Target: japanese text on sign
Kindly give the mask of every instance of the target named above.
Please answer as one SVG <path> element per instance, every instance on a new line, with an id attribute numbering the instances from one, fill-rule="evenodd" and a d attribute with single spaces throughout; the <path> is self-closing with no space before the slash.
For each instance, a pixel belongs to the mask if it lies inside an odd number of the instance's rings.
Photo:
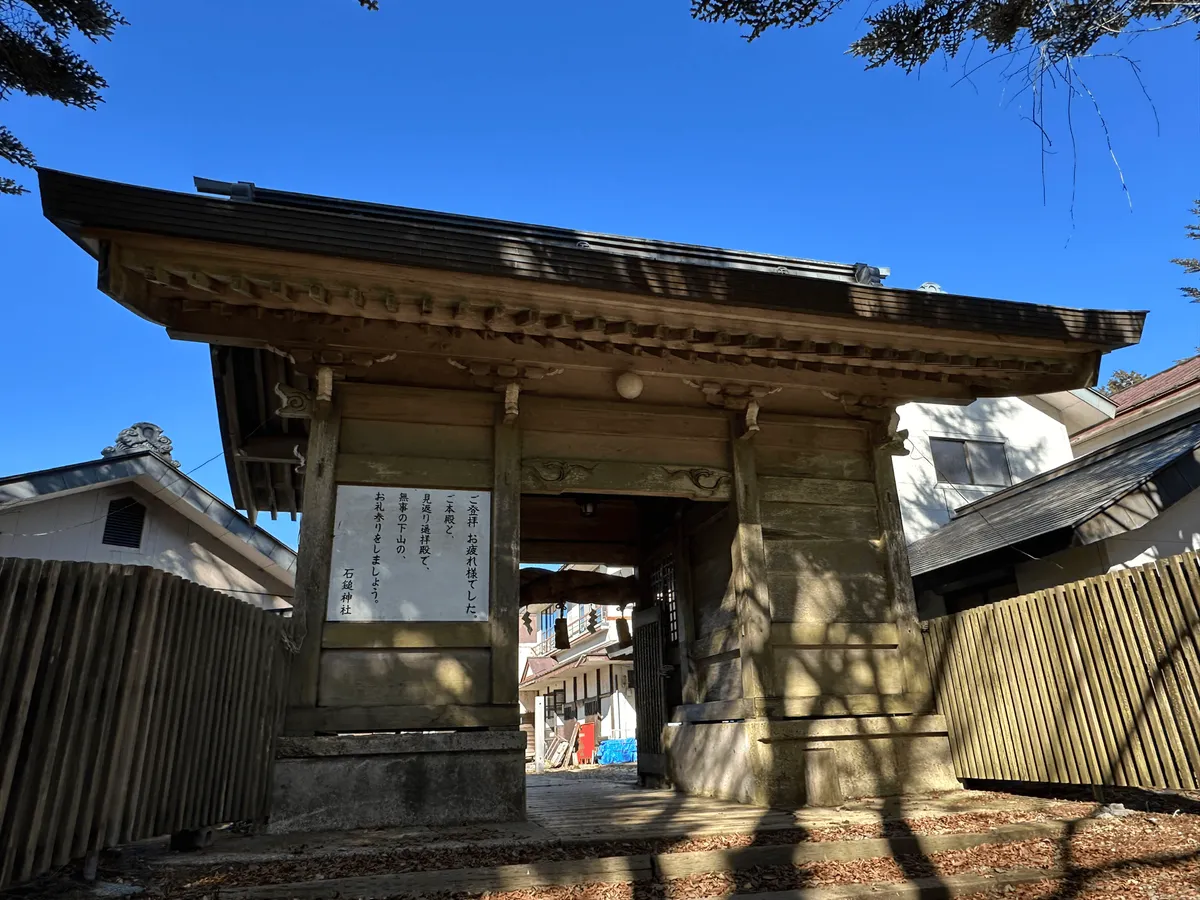
<path id="1" fill-rule="evenodd" d="M 418 488 L 381 488 L 353 485 L 338 486 L 328 610 L 329 621 L 485 621 L 488 617 L 490 550 L 490 492 L 474 490 L 441 490 Z"/>

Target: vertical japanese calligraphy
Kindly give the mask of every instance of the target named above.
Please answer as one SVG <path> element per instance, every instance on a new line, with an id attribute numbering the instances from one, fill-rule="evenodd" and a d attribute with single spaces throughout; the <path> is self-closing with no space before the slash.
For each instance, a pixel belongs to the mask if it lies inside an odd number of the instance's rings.
<path id="1" fill-rule="evenodd" d="M 431 537 L 432 533 L 431 525 L 432 515 L 432 501 L 430 492 L 425 492 L 422 500 L 421 513 L 420 540 L 419 554 L 422 565 L 428 570 L 429 564 L 429 558 L 432 553 Z"/>
<path id="2" fill-rule="evenodd" d="M 485 621 L 488 617 L 490 553 L 490 493 L 485 491 L 443 490 L 339 485 L 337 495 L 332 566 L 327 616 L 330 621 Z"/>
<path id="3" fill-rule="evenodd" d="M 467 533 L 465 552 L 465 577 L 467 584 L 465 614 L 472 616 L 477 613 L 477 586 L 479 578 L 478 559 L 479 546 L 478 535 L 479 513 L 479 494 L 474 494 L 469 497 L 466 525 Z"/>

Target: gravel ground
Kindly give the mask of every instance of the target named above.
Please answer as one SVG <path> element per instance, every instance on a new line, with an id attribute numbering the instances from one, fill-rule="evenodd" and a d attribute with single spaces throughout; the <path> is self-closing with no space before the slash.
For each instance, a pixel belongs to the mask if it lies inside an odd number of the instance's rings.
<path id="1" fill-rule="evenodd" d="M 696 876 L 653 885 L 598 884 L 481 895 L 489 900 L 693 900 L 734 892 L 754 892 L 836 884 L 902 881 L 909 878 L 988 872 L 1017 868 L 1051 869 L 1060 867 L 1073 872 L 1076 892 L 1063 894 L 1059 883 L 1015 888 L 1003 896 L 1017 900 L 1056 897 L 1200 897 L 1200 816 L 1135 815 L 1125 818 L 1103 820 L 1071 838 L 1065 858 L 1061 843 L 1046 839 L 943 852 L 932 856 L 815 863 L 797 867 L 768 868 L 730 874 Z M 758 843 L 790 843 L 804 837 L 791 832 L 773 832 L 761 835 L 728 835 L 681 841 L 635 841 L 572 847 L 555 846 L 499 848 L 465 858 L 461 850 L 434 852 L 414 848 L 367 856 L 320 860 L 293 859 L 248 866 L 145 872 L 142 876 L 151 890 L 164 897 L 202 897 L 222 888 L 414 871 L 620 855 L 720 849 Z M 976 832 L 1012 822 L 1036 820 L 1040 814 L 1012 812 L 985 817 L 978 813 L 912 822 L 888 832 L 922 834 Z M 824 831 L 823 840 L 876 837 L 882 829 L 865 834 L 862 825 Z M 480 895 L 446 894 L 443 900 L 463 900 Z M 1128 893 L 1131 881 L 1142 893 Z M 1169 863 L 1145 863 L 1154 859 L 1168 859 Z"/>
<path id="2" fill-rule="evenodd" d="M 1200 814 L 1137 813 L 1124 818 L 1103 819 L 1071 838 L 1065 853 L 1059 843 L 1047 839 L 982 847 L 915 858 L 816 863 L 805 866 L 755 870 L 728 875 L 705 875 L 658 884 L 602 884 L 482 895 L 490 900 L 692 900 L 737 891 L 750 892 L 847 883 L 892 882 L 912 878 L 1020 868 L 1061 868 L 1073 874 L 1066 885 L 1047 882 L 1012 888 L 1002 896 L 1016 900 L 1047 900 L 1051 898 L 1155 898 L 1200 897 Z M 205 865 L 194 859 L 186 866 L 149 866 L 135 854 L 106 854 L 101 866 L 100 878 L 144 884 L 152 897 L 213 897 L 220 889 L 372 875 L 626 855 L 715 850 L 767 844 L 860 839 L 911 834 L 979 833 L 1010 823 L 1083 818 L 1095 809 L 1094 804 L 1067 800 L 1032 809 L 958 813 L 883 823 L 856 823 L 816 828 L 676 839 L 609 841 L 565 845 L 546 841 L 482 846 L 424 846 L 423 835 L 409 835 L 404 843 L 334 856 L 310 856 L 302 844 L 289 855 L 267 861 Z M 44 892 L 32 886 L 20 892 L 27 897 L 64 896 L 47 883 Z M 465 829 L 462 838 L 484 839 L 490 829 Z M 605 777 L 574 772 L 575 777 Z"/>
<path id="3" fill-rule="evenodd" d="M 289 859 L 240 865 L 196 866 L 143 873 L 149 884 L 169 892 L 296 882 L 380 874 L 531 863 L 558 860 L 728 849 L 757 845 L 778 845 L 809 841 L 848 840 L 912 834 L 976 833 L 1007 824 L 1081 817 L 1092 807 L 1082 804 L 1055 804 L 1044 809 L 987 813 L 970 813 L 885 823 L 855 824 L 810 830 L 792 829 L 749 834 L 719 835 L 685 839 L 666 839 L 595 842 L 567 845 L 552 843 L 530 843 L 511 846 L 435 848 L 415 846 L 334 857 L 306 858 L 302 852 Z"/>
<path id="4" fill-rule="evenodd" d="M 696 900 L 737 892 L 748 893 L 845 884 L 901 882 L 909 878 L 942 877 L 964 874 L 986 874 L 1016 868 L 1065 868 L 1070 874 L 1067 878 L 1012 887 L 999 895 L 1010 900 L 1050 900 L 1116 898 L 1151 900 L 1200 896 L 1200 816 L 1167 818 L 1139 816 L 1105 822 L 1071 838 L 1065 860 L 1063 848 L 1055 841 L 1039 840 L 937 853 L 928 858 L 881 859 L 843 862 L 825 862 L 795 867 L 758 869 L 732 874 L 707 874 L 652 885 L 594 884 L 526 891 L 444 895 L 442 900 Z M 972 895 L 972 900 L 997 897 L 995 892 Z"/>

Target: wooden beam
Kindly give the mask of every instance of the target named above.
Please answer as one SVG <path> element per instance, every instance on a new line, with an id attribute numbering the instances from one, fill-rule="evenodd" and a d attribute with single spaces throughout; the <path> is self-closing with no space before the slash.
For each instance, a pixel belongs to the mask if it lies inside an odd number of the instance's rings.
<path id="1" fill-rule="evenodd" d="M 549 541 L 537 539 L 523 539 L 521 546 L 521 563 L 602 563 L 621 566 L 636 566 L 640 558 L 639 549 L 636 545 L 590 541 Z"/>
<path id="2" fill-rule="evenodd" d="M 323 625 L 326 618 L 336 501 L 336 463 L 341 419 L 336 402 L 330 409 L 315 414 L 311 421 L 297 562 L 293 615 L 289 623 L 293 642 L 298 646 L 289 677 L 289 705 L 295 707 L 316 707 Z"/>
<path id="3" fill-rule="evenodd" d="M 743 699 L 776 697 L 771 645 L 771 611 L 768 587 L 765 545 L 762 530 L 757 471 L 753 440 L 743 432 L 739 416 L 730 416 L 733 478 L 733 494 L 737 523 L 733 558 L 734 564 L 733 578 L 737 596 L 737 616 L 739 624 Z"/>
<path id="4" fill-rule="evenodd" d="M 919 699 L 907 694 L 880 695 L 872 694 L 825 695 L 757 700 L 712 701 L 704 703 L 685 704 L 675 707 L 671 721 L 682 722 L 715 722 L 764 716 L 795 719 L 838 718 L 850 716 L 901 715 L 919 712 Z"/>
<path id="5" fill-rule="evenodd" d="M 390 485 L 418 488 L 485 489 L 492 485 L 490 466 L 487 461 L 374 455 L 370 454 L 341 454 L 337 461 L 337 479 L 342 482 L 385 486 Z"/>
<path id="6" fill-rule="evenodd" d="M 491 593 L 489 612 L 492 641 L 492 703 L 497 704 L 517 703 L 519 674 L 518 667 L 520 579 L 521 434 L 519 422 L 505 423 L 503 409 L 497 409 L 494 427 L 494 439 L 491 538 L 492 542 Z"/>
<path id="7" fill-rule="evenodd" d="M 705 466 L 667 465 L 607 460 L 537 458 L 524 460 L 521 467 L 523 490 L 529 493 L 561 494 L 577 492 L 666 496 L 678 496 L 700 500 L 724 500 L 729 498 L 731 481 L 730 472 Z"/>
<path id="8" fill-rule="evenodd" d="M 251 437 L 243 442 L 236 452 L 237 459 L 249 462 L 288 463 L 294 466 L 301 463 L 293 451 L 298 447 L 301 454 L 306 455 L 307 438 L 302 435 L 275 435 Z"/>
<path id="9" fill-rule="evenodd" d="M 253 489 L 244 466 L 240 464 L 236 456 L 236 450 L 241 444 L 241 425 L 237 400 L 236 380 L 233 368 L 233 353 L 225 349 L 221 369 L 220 384 L 226 417 L 228 444 L 225 452 L 231 456 L 230 465 L 249 520 L 254 525 L 257 515 L 257 511 Z"/>
<path id="10" fill-rule="evenodd" d="M 324 733 L 417 730 L 444 728 L 515 727 L 519 724 L 518 707 L 516 703 L 503 705 L 360 706 L 354 707 L 294 707 L 287 710 L 283 732 L 290 735 Z"/>

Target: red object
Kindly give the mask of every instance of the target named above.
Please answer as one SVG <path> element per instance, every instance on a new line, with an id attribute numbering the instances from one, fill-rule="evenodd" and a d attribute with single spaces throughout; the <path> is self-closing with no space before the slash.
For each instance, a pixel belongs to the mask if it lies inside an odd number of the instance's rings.
<path id="1" fill-rule="evenodd" d="M 577 748 L 577 757 L 579 762 L 592 761 L 595 751 L 595 723 L 586 723 L 580 725 Z"/>

